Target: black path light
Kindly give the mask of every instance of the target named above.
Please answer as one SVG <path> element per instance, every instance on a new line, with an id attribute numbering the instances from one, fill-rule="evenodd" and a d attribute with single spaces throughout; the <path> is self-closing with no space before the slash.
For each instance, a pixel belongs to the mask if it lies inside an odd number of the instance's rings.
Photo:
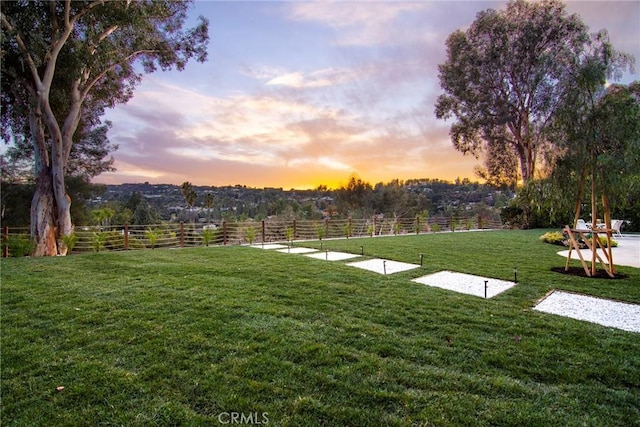
<path id="1" fill-rule="evenodd" d="M 518 278 L 517 277 L 518 271 L 517 266 L 514 266 L 513 270 L 514 276 L 514 283 L 517 283 L 518 282 Z"/>
<path id="2" fill-rule="evenodd" d="M 484 283 L 485 284 L 484 289 L 484 296 L 486 300 L 487 298 L 487 292 L 488 284 L 488 280 L 485 280 Z"/>
<path id="3" fill-rule="evenodd" d="M 386 260 L 383 260 L 383 269 L 384 275 L 388 274 L 386 272 Z"/>
<path id="4" fill-rule="evenodd" d="M 419 254 L 420 258 L 420 266 L 423 266 L 423 262 L 424 254 L 422 253 Z"/>
<path id="5" fill-rule="evenodd" d="M 361 255 L 364 255 L 364 248 L 365 247 L 361 246 L 360 245 Z"/>

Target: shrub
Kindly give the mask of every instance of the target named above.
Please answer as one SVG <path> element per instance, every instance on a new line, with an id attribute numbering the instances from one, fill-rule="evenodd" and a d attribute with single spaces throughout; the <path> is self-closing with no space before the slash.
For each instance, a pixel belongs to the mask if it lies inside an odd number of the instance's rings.
<path id="1" fill-rule="evenodd" d="M 316 233 L 319 240 L 322 240 L 325 235 L 325 226 L 323 225 L 321 225 L 316 228 Z"/>
<path id="2" fill-rule="evenodd" d="M 369 237 L 372 237 L 373 235 L 375 230 L 373 225 L 368 225 L 367 228 L 367 233 Z"/>
<path id="3" fill-rule="evenodd" d="M 254 241 L 256 236 L 256 232 L 255 227 L 251 226 L 252 227 L 248 227 L 245 231 L 245 235 L 249 243 L 249 244 L 253 244 Z"/>
<path id="4" fill-rule="evenodd" d="M 103 248 L 107 238 L 107 234 L 104 232 L 97 232 L 99 233 L 94 232 L 93 234 L 92 241 L 92 246 L 95 252 L 98 252 Z"/>
<path id="5" fill-rule="evenodd" d="M 217 233 L 215 229 L 209 228 L 203 229 L 202 236 L 202 237 L 204 245 L 208 247 L 210 242 L 213 240 Z"/>
<path id="6" fill-rule="evenodd" d="M 286 242 L 287 241 L 292 241 L 292 240 L 294 236 L 294 229 L 291 227 L 287 227 L 285 231 Z"/>
<path id="7" fill-rule="evenodd" d="M 565 244 L 565 237 L 563 233 L 559 232 L 555 231 L 557 232 L 548 232 L 542 235 L 539 239 L 544 242 L 552 244 L 564 246 Z"/>
<path id="8" fill-rule="evenodd" d="M 154 230 L 150 228 L 148 228 L 145 232 L 145 234 L 151 245 L 152 249 L 154 249 L 160 236 L 160 231 L 158 230 Z"/>
<path id="9" fill-rule="evenodd" d="M 608 239 L 604 236 L 599 236 L 600 241 L 603 247 L 608 247 L 607 240 Z M 618 246 L 618 242 L 616 240 L 612 239 L 611 240 L 611 246 L 612 248 Z"/>
<path id="10" fill-rule="evenodd" d="M 436 221 L 431 228 L 432 231 L 436 233 L 440 231 L 440 226 Z"/>
<path id="11" fill-rule="evenodd" d="M 343 227 L 344 234 L 347 239 L 351 236 L 351 225 L 350 223 L 346 223 Z"/>
<path id="12" fill-rule="evenodd" d="M 34 248 L 33 242 L 28 234 L 20 234 L 16 235 L 9 235 L 5 243 L 8 247 L 9 256 L 14 257 L 22 257 L 26 256 L 30 254 Z"/>
<path id="13" fill-rule="evenodd" d="M 68 253 L 71 253 L 74 247 L 78 240 L 78 236 L 75 232 L 71 233 L 72 234 L 62 236 L 62 240 L 66 247 L 67 247 Z"/>

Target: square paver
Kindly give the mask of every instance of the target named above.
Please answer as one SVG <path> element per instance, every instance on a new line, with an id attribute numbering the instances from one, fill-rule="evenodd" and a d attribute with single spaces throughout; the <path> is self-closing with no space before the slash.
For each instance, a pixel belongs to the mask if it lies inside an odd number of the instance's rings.
<path id="1" fill-rule="evenodd" d="M 301 247 L 290 247 L 292 248 L 282 249 L 278 249 L 277 252 L 285 253 L 298 254 L 304 254 L 318 252 L 318 250 L 317 249 Z"/>
<path id="2" fill-rule="evenodd" d="M 359 255 L 349 253 L 339 252 L 327 251 L 323 251 L 325 252 L 320 252 L 304 255 L 313 258 L 330 261 L 337 261 L 349 259 L 359 257 Z"/>
<path id="3" fill-rule="evenodd" d="M 440 288 L 484 298 L 486 293 L 486 298 L 491 298 L 501 293 L 514 286 L 514 282 L 461 273 L 446 271 L 443 271 L 420 277 L 411 281 L 426 285 Z M 486 283 L 486 291 L 485 288 L 485 281 Z"/>
<path id="4" fill-rule="evenodd" d="M 620 302 L 573 293 L 558 291 L 554 291 L 535 306 L 534 310 L 567 317 L 574 319 L 591 322 L 605 326 L 632 332 L 640 332 L 640 305 Z"/>
<path id="5" fill-rule="evenodd" d="M 378 259 L 377 258 L 368 260 L 349 263 L 347 265 L 354 267 L 363 269 L 381 274 L 392 274 L 413 269 L 421 267 L 419 265 L 395 261 L 390 260 Z"/>
<path id="6" fill-rule="evenodd" d="M 287 248 L 287 245 L 279 244 L 255 244 L 250 246 L 253 248 L 266 249 L 268 250 L 277 249 Z"/>

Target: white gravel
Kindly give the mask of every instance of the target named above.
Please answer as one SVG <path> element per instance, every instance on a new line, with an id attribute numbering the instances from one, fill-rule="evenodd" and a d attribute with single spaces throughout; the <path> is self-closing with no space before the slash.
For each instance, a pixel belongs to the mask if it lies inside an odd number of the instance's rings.
<path id="1" fill-rule="evenodd" d="M 349 263 L 346 265 L 363 269 L 381 274 L 391 274 L 412 269 L 419 268 L 419 265 L 389 260 L 380 259 L 375 259 L 368 260 Z"/>
<path id="2" fill-rule="evenodd" d="M 579 320 L 591 322 L 605 326 L 633 332 L 640 332 L 640 305 L 619 302 L 583 295 L 559 291 L 554 291 L 533 308 L 542 312 L 568 317 Z"/>
<path id="3" fill-rule="evenodd" d="M 337 261 L 349 259 L 359 257 L 359 255 L 349 253 L 329 251 L 320 252 L 304 255 L 313 258 L 330 261 Z"/>
<path id="4" fill-rule="evenodd" d="M 461 273 L 446 271 L 439 272 L 414 279 L 412 281 L 426 285 L 445 289 L 461 293 L 477 296 L 483 298 L 485 297 L 485 280 L 486 282 L 486 297 L 490 298 L 499 294 L 514 286 L 514 282 Z"/>

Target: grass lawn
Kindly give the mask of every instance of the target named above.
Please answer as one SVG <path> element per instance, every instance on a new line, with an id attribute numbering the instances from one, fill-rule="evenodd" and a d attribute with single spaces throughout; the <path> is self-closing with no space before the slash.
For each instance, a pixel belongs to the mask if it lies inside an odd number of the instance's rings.
<path id="1" fill-rule="evenodd" d="M 323 426 L 433 426 L 468 425 L 587 426 L 640 425 L 640 335 L 533 311 L 534 303 L 554 288 L 640 304 L 640 269 L 619 267 L 630 278 L 619 280 L 587 279 L 550 272 L 566 261 L 555 254 L 561 248 L 539 242 L 542 230 L 477 232 L 325 241 L 322 248 L 360 253 L 362 245 L 366 256 L 418 263 L 420 252 L 425 255 L 423 268 L 387 276 L 304 256 L 238 246 L 97 253 L 59 258 L 1 260 L 1 425 L 46 426 L 114 425 L 228 425 L 232 420 L 272 425 Z M 510 280 L 517 265 L 519 285 L 489 300 L 416 284 L 409 279 L 444 269 Z M 318 241 L 295 245 L 319 247 Z"/>

